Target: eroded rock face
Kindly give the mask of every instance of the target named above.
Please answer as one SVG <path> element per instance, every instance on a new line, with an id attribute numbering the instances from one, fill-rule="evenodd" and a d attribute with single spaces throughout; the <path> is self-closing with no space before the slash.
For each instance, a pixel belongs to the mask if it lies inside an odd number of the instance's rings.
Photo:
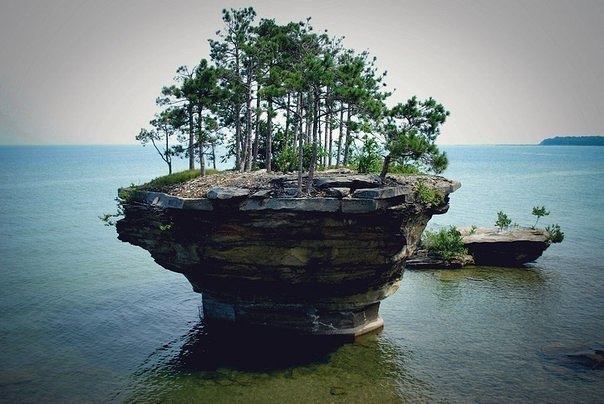
<path id="1" fill-rule="evenodd" d="M 415 201 L 414 192 L 419 177 L 401 177 L 396 180 L 391 179 L 386 187 L 379 184 L 374 176 L 331 174 L 314 179 L 316 191 L 335 196 L 300 198 L 287 197 L 280 179 L 261 189 L 212 189 L 202 198 L 182 198 L 157 192 L 137 192 L 136 198 L 125 206 L 125 218 L 117 223 L 119 239 L 147 249 L 160 266 L 185 275 L 196 291 L 202 293 L 205 321 L 209 323 L 278 328 L 302 333 L 356 335 L 381 327 L 382 321 L 378 314 L 379 302 L 397 290 L 403 271 L 405 260 L 413 251 L 431 215 L 446 212 L 448 197 L 439 207 Z M 458 183 L 439 177 L 421 177 L 423 182 L 447 194 L 460 187 Z"/>

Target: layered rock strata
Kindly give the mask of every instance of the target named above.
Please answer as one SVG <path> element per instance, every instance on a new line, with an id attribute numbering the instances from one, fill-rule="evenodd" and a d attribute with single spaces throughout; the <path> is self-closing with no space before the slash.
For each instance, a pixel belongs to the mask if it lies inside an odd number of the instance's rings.
<path id="1" fill-rule="evenodd" d="M 124 207 L 126 217 L 117 223 L 118 238 L 148 250 L 156 262 L 165 268 L 184 274 L 197 292 L 202 293 L 204 318 L 207 324 L 278 329 L 307 334 L 332 335 L 358 335 L 380 327 L 384 324 L 378 314 L 379 302 L 396 291 L 402 276 L 405 259 L 413 252 L 421 234 L 432 215 L 447 212 L 448 194 L 460 187 L 459 183 L 434 176 L 391 177 L 384 186 L 376 175 L 333 174 L 320 175 L 313 183 L 313 197 L 296 198 L 291 190 L 292 177 L 282 176 L 272 178 L 260 187 L 246 188 L 232 186 L 211 188 L 200 198 L 185 198 L 154 191 L 136 191 Z M 435 205 L 416 200 L 415 192 L 419 182 L 438 190 L 445 197 L 442 203 Z"/>

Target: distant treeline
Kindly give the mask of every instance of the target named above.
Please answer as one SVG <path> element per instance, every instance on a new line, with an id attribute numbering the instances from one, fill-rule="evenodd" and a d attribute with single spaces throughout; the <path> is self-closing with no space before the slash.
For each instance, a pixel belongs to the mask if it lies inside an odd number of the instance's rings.
<path id="1" fill-rule="evenodd" d="M 541 141 L 539 145 L 564 145 L 587 146 L 604 146 L 604 136 L 567 136 L 565 137 L 558 137 L 548 138 Z"/>

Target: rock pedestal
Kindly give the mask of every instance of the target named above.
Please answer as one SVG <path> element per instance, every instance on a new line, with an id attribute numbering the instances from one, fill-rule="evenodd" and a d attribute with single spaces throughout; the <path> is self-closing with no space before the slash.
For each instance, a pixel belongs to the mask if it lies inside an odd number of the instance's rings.
<path id="1" fill-rule="evenodd" d="M 317 194 L 338 195 L 300 198 L 283 196 L 283 179 L 272 181 L 265 189 L 213 188 L 202 198 L 182 198 L 159 192 L 139 191 L 125 206 L 125 218 L 116 223 L 119 239 L 147 249 L 160 266 L 185 275 L 196 291 L 202 293 L 204 320 L 208 324 L 283 330 L 304 334 L 356 336 L 381 327 L 383 322 L 378 313 L 380 301 L 396 291 L 402 276 L 405 260 L 413 251 L 431 215 L 446 212 L 448 197 L 439 206 L 416 201 L 415 194 L 418 179 L 446 195 L 458 188 L 460 184 L 440 177 L 399 177 L 384 187 L 375 175 L 333 175 L 320 176 L 314 183 Z"/>

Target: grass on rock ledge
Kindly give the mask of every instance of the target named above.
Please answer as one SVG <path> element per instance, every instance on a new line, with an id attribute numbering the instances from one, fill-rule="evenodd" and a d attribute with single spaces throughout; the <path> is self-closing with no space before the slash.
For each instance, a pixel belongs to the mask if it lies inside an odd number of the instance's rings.
<path id="1" fill-rule="evenodd" d="M 198 177 L 202 174 L 197 168 L 196 170 L 187 170 L 170 174 L 164 176 L 158 177 L 141 186 L 141 188 L 145 189 L 150 188 L 160 188 L 169 186 L 185 182 Z M 206 175 L 211 175 L 216 173 L 219 171 L 211 169 L 206 169 Z"/>

